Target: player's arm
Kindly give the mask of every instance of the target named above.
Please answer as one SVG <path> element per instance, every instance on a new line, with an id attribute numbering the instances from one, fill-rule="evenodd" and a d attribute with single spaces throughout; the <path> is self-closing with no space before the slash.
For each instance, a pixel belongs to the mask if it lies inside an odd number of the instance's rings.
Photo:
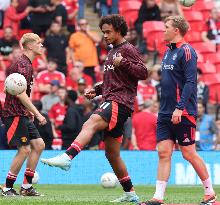
<path id="1" fill-rule="evenodd" d="M 183 53 L 182 63 L 183 67 L 184 75 L 186 79 L 185 86 L 184 84 L 183 90 L 181 95 L 180 100 L 176 106 L 176 108 L 180 110 L 184 110 L 193 92 L 196 92 L 195 88 L 197 83 L 197 57 L 194 51 L 193 51 L 188 48 L 185 48 L 187 49 L 183 51 L 184 55 Z"/>
<path id="2" fill-rule="evenodd" d="M 126 70 L 126 72 L 134 78 L 138 79 L 139 80 L 145 80 L 148 76 L 148 72 L 146 67 L 140 57 L 136 50 L 129 49 L 126 53 L 122 54 L 120 52 L 114 60 L 115 63 L 113 64 L 117 67 L 121 67 L 121 68 Z"/>
<path id="3" fill-rule="evenodd" d="M 197 57 L 195 52 L 193 51 L 188 47 L 184 47 L 183 50 L 182 64 L 185 78 L 186 78 L 186 81 L 181 94 L 180 99 L 176 106 L 176 108 L 173 113 L 172 116 L 171 121 L 174 123 L 172 124 L 177 124 L 181 122 L 181 118 L 183 111 L 187 104 L 193 92 L 197 92 L 195 88 L 197 81 Z"/>
<path id="4" fill-rule="evenodd" d="M 32 103 L 30 99 L 26 93 L 26 91 L 24 91 L 24 92 L 18 95 L 17 96 L 17 97 L 20 101 L 28 110 L 29 111 L 34 114 L 35 117 L 37 118 L 41 125 L 43 125 L 47 123 L 46 119 L 43 117 L 37 109 Z"/>

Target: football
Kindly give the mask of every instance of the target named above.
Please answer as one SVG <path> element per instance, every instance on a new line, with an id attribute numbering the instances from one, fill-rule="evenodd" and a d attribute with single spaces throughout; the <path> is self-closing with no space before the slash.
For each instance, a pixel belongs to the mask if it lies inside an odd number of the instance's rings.
<path id="1" fill-rule="evenodd" d="M 34 184 L 37 184 L 38 183 L 40 178 L 38 173 L 39 172 L 35 171 L 34 176 L 32 180 L 33 185 Z"/>
<path id="2" fill-rule="evenodd" d="M 186 7 L 189 7 L 193 5 L 196 1 L 197 0 L 179 0 L 180 4 Z"/>
<path id="3" fill-rule="evenodd" d="M 115 188 L 117 186 L 118 182 L 118 180 L 115 174 L 108 172 L 104 174 L 103 174 L 101 178 L 101 184 L 103 188 Z"/>
<path id="4" fill-rule="evenodd" d="M 27 82 L 24 76 L 18 73 L 14 73 L 10 74 L 6 79 L 5 82 L 5 86 L 6 92 L 12 95 L 18 95 L 25 91 L 27 88 Z"/>

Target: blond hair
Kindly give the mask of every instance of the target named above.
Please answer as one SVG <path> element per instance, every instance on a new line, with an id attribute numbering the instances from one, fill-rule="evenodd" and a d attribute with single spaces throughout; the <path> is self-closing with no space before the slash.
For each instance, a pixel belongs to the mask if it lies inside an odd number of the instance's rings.
<path id="1" fill-rule="evenodd" d="M 178 28 L 180 32 L 181 35 L 184 36 L 185 36 L 185 35 L 187 32 L 189 28 L 189 23 L 183 18 L 185 17 L 179 16 L 171 16 L 167 17 L 164 21 L 166 23 L 168 21 L 172 21 L 172 25 L 174 28 Z"/>
<path id="2" fill-rule="evenodd" d="M 26 49 L 27 48 L 27 44 L 33 42 L 41 40 L 41 39 L 37 34 L 33 33 L 25 33 L 20 40 L 20 44 L 22 48 Z"/>

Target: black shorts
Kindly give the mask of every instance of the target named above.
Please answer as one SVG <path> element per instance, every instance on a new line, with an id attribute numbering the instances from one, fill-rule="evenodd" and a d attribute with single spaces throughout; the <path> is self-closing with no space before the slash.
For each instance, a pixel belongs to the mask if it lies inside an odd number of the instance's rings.
<path id="1" fill-rule="evenodd" d="M 178 142 L 178 144 L 182 146 L 186 146 L 191 145 L 195 143 L 195 139 L 196 125 L 194 124 L 188 119 L 184 116 L 182 116 L 181 121 L 179 124 L 173 124 L 171 121 L 171 116 L 160 114 L 159 114 L 157 122 L 157 142 L 158 142 L 169 139 L 174 141 L 174 143 Z"/>
<path id="2" fill-rule="evenodd" d="M 104 136 L 108 136 L 116 138 L 120 142 L 122 141 L 122 137 L 124 124 L 128 118 L 129 117 L 131 116 L 131 110 L 125 106 L 121 104 L 119 104 L 113 101 L 108 101 L 103 103 L 102 103 L 97 110 L 95 110 L 94 114 L 97 114 L 101 116 L 105 121 L 109 123 L 109 124 L 108 128 L 104 131 Z"/>
<path id="3" fill-rule="evenodd" d="M 35 139 L 40 138 L 40 135 L 37 129 L 34 124 L 28 117 L 20 116 L 14 116 L 16 117 L 11 117 L 3 118 L 3 122 L 5 126 L 7 134 L 7 141 L 9 146 L 14 146 L 21 147 L 19 146 L 29 145 L 31 140 Z"/>

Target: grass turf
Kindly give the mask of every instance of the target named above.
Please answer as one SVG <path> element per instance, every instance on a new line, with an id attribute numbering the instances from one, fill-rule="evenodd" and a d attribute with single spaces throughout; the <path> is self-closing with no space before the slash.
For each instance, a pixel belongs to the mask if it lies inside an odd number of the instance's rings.
<path id="1" fill-rule="evenodd" d="M 113 203 L 109 203 L 108 201 L 115 199 L 123 193 L 120 187 L 113 189 L 104 189 L 99 185 L 37 185 L 36 187 L 39 192 L 46 195 L 43 197 L 16 197 L 8 198 L 1 196 L 0 199 L 0 204 L 5 205 L 73 205 L 88 205 L 92 204 L 101 205 L 113 205 Z M 200 202 L 203 195 L 203 190 L 201 186 L 168 186 L 166 193 L 165 203 L 170 204 L 197 204 Z M 135 186 L 137 193 L 142 200 L 151 199 L 154 192 L 154 186 Z M 215 186 L 216 193 L 220 195 L 220 186 Z M 19 190 L 19 186 L 15 186 L 15 190 Z"/>

